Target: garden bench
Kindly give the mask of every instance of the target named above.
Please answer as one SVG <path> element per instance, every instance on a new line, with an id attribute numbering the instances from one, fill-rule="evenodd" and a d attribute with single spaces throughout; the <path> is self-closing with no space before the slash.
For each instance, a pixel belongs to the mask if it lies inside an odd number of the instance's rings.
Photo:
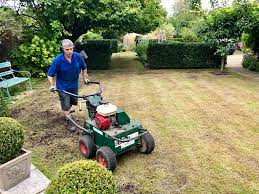
<path id="1" fill-rule="evenodd" d="M 10 93 L 9 92 L 9 88 L 13 86 L 17 85 L 24 82 L 27 82 L 27 89 L 33 90 L 32 89 L 31 83 L 30 79 L 31 75 L 28 71 L 21 71 L 13 70 L 9 61 L 5 61 L 7 62 L 0 63 L 0 89 L 4 90 L 8 96 L 9 100 L 11 99 Z M 13 74 L 16 73 L 16 72 L 21 74 L 22 76 L 23 77 L 17 77 Z M 25 76 L 23 76 L 24 73 Z"/>

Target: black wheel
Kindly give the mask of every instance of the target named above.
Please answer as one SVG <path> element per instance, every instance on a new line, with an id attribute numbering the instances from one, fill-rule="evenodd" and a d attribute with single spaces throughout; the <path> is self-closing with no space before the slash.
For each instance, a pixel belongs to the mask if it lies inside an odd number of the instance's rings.
<path id="1" fill-rule="evenodd" d="M 155 143 L 154 139 L 150 133 L 148 133 L 144 134 L 144 135 L 140 137 L 140 142 L 137 148 L 138 148 L 139 152 L 149 154 L 147 153 L 151 153 L 154 149 L 155 145 Z"/>
<path id="2" fill-rule="evenodd" d="M 88 135 L 84 135 L 79 138 L 79 148 L 81 152 L 81 153 L 86 159 L 91 158 L 94 156 L 95 150 L 95 145 L 92 137 Z"/>
<path id="3" fill-rule="evenodd" d="M 114 153 L 109 147 L 105 146 L 100 148 L 99 148 L 96 153 L 96 159 L 99 164 L 103 167 L 107 168 L 107 169 L 112 171 L 116 168 L 117 164 L 116 155 Z"/>

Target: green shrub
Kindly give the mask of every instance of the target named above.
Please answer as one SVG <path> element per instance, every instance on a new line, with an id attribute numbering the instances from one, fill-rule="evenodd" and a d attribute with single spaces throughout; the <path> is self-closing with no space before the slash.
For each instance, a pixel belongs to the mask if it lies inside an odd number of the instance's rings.
<path id="1" fill-rule="evenodd" d="M 187 28 L 183 28 L 181 31 L 181 36 L 183 41 L 186 42 L 200 42 L 199 38 L 198 37 L 191 29 Z"/>
<path id="2" fill-rule="evenodd" d="M 172 41 L 175 41 L 184 42 L 184 39 L 182 38 L 173 38 Z"/>
<path id="3" fill-rule="evenodd" d="M 2 91 L 1 89 L 0 91 L 0 117 L 7 116 L 8 116 L 8 101 L 6 97 L 5 97 L 3 92 Z"/>
<path id="4" fill-rule="evenodd" d="M 30 43 L 21 44 L 12 54 L 11 56 L 12 60 L 12 64 L 13 64 L 20 69 L 25 70 L 31 72 L 32 76 L 37 77 L 45 77 L 49 67 L 53 59 L 59 52 L 60 45 L 56 39 L 50 40 L 46 38 L 42 38 L 36 35 L 35 35 L 31 41 Z"/>
<path id="5" fill-rule="evenodd" d="M 123 43 L 119 43 L 118 46 L 117 50 L 119 51 L 117 52 L 121 52 L 124 45 Z"/>
<path id="6" fill-rule="evenodd" d="M 143 63 L 147 62 L 147 52 L 148 44 L 140 44 L 138 45 L 137 45 L 135 50 L 140 59 L 141 62 Z"/>
<path id="7" fill-rule="evenodd" d="M 19 155 L 20 152 L 24 142 L 24 129 L 22 125 L 15 120 L 11 118 L 7 117 L 0 117 L 0 163 L 2 164 L 14 158 Z"/>
<path id="8" fill-rule="evenodd" d="M 88 39 L 92 39 L 99 40 L 103 39 L 102 35 L 99 33 L 97 33 L 93 31 L 88 31 L 88 32 L 82 35 L 78 38 L 76 42 L 80 43 Z"/>
<path id="9" fill-rule="evenodd" d="M 208 68 L 221 66 L 220 65 L 221 58 L 215 55 L 216 49 L 211 48 L 208 44 L 202 43 L 192 43 L 174 42 L 169 43 L 165 43 L 151 44 L 150 43 L 147 51 L 147 61 L 151 68 L 157 68 L 155 69 L 164 68 Z"/>
<path id="10" fill-rule="evenodd" d="M 26 70 L 31 72 L 32 76 L 37 77 L 46 77 L 47 72 L 50 65 L 53 59 L 60 51 L 60 40 L 62 36 L 62 32 L 64 31 L 64 27 L 59 21 L 55 20 L 48 24 L 48 28 L 44 28 L 40 31 L 34 32 L 31 35 L 27 34 L 27 36 L 23 43 L 18 46 L 10 55 L 11 60 L 13 67 L 17 67 L 20 70 Z"/>
<path id="11" fill-rule="evenodd" d="M 247 68 L 252 71 L 259 71 L 259 62 L 256 61 L 256 56 L 250 55 L 245 55 L 242 62 L 242 66 L 245 68 Z"/>
<path id="12" fill-rule="evenodd" d="M 100 166 L 96 161 L 88 160 L 82 160 L 67 164 L 58 171 L 57 175 L 52 182 L 48 187 L 45 193 L 50 194 L 74 193 L 102 194 L 114 194 L 116 191 L 116 186 L 115 181 L 113 177 L 112 172 Z"/>

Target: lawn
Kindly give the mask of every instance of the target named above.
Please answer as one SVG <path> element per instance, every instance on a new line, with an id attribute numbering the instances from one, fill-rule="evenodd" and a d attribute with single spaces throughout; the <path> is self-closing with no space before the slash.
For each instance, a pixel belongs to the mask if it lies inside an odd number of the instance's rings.
<path id="1" fill-rule="evenodd" d="M 91 79 L 101 81 L 103 88 L 103 94 L 104 100 L 109 101 L 118 106 L 124 108 L 133 120 L 141 121 L 144 127 L 150 130 L 156 142 L 155 150 L 149 155 L 140 154 L 135 150 L 118 157 L 118 165 L 114 173 L 120 189 L 119 193 L 154 193 L 158 194 L 177 193 L 257 193 L 259 189 L 259 155 L 258 151 L 259 113 L 259 84 L 257 79 L 243 77 L 237 74 L 219 75 L 212 74 L 213 70 L 141 70 L 136 66 L 137 72 L 133 68 L 129 71 L 125 68 L 120 69 L 120 65 L 126 65 L 127 60 L 118 65 L 121 57 L 117 55 L 113 57 L 113 71 L 95 71 L 90 73 Z M 82 159 L 78 147 L 78 134 L 67 132 L 60 109 L 58 95 L 47 92 L 48 86 L 47 79 L 36 85 L 34 93 L 15 101 L 11 108 L 11 115 L 26 126 L 26 138 L 25 147 L 33 152 L 33 164 L 39 168 L 48 178 L 53 179 L 58 168 L 66 163 L 77 160 Z M 91 89 L 81 83 L 79 92 L 86 95 Z M 85 112 L 76 112 L 79 122 L 83 123 Z M 128 61 L 135 61 L 135 55 L 129 53 Z"/>

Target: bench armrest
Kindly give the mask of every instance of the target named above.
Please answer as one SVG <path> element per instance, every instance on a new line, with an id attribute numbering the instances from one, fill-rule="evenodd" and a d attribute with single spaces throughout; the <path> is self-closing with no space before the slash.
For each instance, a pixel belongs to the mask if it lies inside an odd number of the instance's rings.
<path id="1" fill-rule="evenodd" d="M 24 73 L 28 75 L 26 76 L 29 78 L 31 78 L 31 75 L 29 71 L 24 71 L 12 70 L 15 72 L 22 74 Z"/>

